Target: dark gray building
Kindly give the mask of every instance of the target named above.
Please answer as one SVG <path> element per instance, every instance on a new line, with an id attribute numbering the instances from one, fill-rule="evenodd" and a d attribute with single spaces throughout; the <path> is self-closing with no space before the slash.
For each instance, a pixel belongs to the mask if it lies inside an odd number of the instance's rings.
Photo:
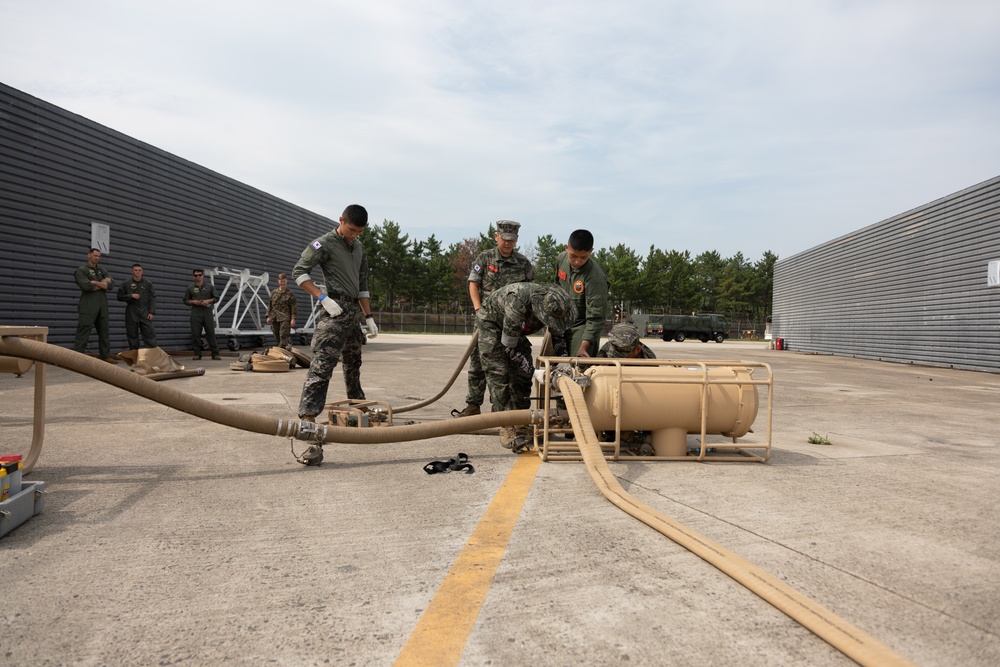
<path id="1" fill-rule="evenodd" d="M 1000 176 L 776 262 L 775 268 L 772 336 L 783 338 L 791 350 L 1000 373 Z"/>
<path id="2" fill-rule="evenodd" d="M 302 249 L 311 240 L 332 228 L 332 221 L 0 83 L 0 224 L 5 242 L 0 249 L 0 324 L 49 327 L 50 342 L 71 347 L 75 333 L 79 292 L 73 278 L 75 269 L 85 263 L 90 246 L 106 242 L 101 263 L 119 283 L 129 277 L 132 263 L 140 262 L 157 292 L 156 326 L 159 346 L 169 350 L 189 347 L 189 309 L 181 302 L 193 268 L 250 269 L 255 276 L 268 272 L 273 287 L 279 272 L 290 272 Z M 128 348 L 124 333 L 124 304 L 109 293 L 112 352 Z M 307 318 L 308 296 L 297 290 L 301 322 Z M 92 334 L 90 351 L 96 351 L 96 334 Z"/>

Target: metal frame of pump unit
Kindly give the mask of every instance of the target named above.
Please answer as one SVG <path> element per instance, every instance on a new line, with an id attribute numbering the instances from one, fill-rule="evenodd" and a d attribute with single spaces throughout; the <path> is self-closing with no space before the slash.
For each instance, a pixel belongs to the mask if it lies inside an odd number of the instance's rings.
<path id="1" fill-rule="evenodd" d="M 46 364 L 39 362 L 32 362 L 28 364 L 29 369 L 33 366 L 35 371 L 32 440 L 29 451 L 23 462 L 22 472 L 26 474 L 31 471 L 40 454 L 44 441 L 45 413 L 46 378 Z M 47 343 L 48 327 L 28 326 L 24 327 L 14 326 L 0 326 L 0 337 L 5 336 L 23 337 L 43 343 Z M 28 370 L 19 369 L 15 373 L 19 377 Z M 1 357 L 5 359 L 14 359 L 10 357 Z"/>
<path id="2" fill-rule="evenodd" d="M 539 393 L 539 411 L 543 416 L 542 422 L 535 429 L 535 449 L 543 461 L 582 461 L 578 444 L 572 439 L 572 429 L 567 421 L 553 419 L 559 414 L 554 399 L 551 379 L 552 371 L 559 365 L 569 363 L 575 372 L 582 372 L 579 366 L 610 365 L 616 366 L 618 383 L 615 406 L 616 424 L 614 442 L 602 442 L 601 447 L 607 460 L 636 459 L 646 461 L 747 461 L 766 462 L 771 455 L 772 437 L 773 375 L 769 365 L 761 362 L 735 361 L 707 361 L 643 359 L 539 357 L 536 364 L 544 371 L 544 388 Z M 700 377 L 664 377 L 654 382 L 700 385 L 700 402 L 701 422 L 700 445 L 697 455 L 673 456 L 642 456 L 623 451 L 621 433 L 621 384 L 628 381 L 622 376 L 622 368 L 629 366 L 673 366 L 696 367 L 701 370 Z M 732 443 L 707 442 L 708 386 L 713 385 L 744 385 L 763 386 L 767 387 L 766 430 L 764 442 L 737 444 L 738 438 L 732 437 Z M 750 370 L 751 380 L 709 378 L 709 369 L 738 368 Z M 753 372 L 761 370 L 767 377 L 753 378 Z M 552 439 L 553 434 L 564 436 L 557 442 Z"/>

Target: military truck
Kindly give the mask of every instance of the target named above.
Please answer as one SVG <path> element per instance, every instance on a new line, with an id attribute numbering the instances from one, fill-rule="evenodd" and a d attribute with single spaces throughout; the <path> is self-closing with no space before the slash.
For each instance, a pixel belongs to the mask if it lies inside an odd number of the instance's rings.
<path id="1" fill-rule="evenodd" d="M 667 341 L 674 340 L 681 343 L 687 338 L 695 338 L 703 342 L 713 340 L 718 343 L 722 343 L 728 336 L 728 323 L 722 315 L 714 314 L 702 314 L 689 316 L 679 315 L 663 315 L 663 325 L 662 340 Z"/>

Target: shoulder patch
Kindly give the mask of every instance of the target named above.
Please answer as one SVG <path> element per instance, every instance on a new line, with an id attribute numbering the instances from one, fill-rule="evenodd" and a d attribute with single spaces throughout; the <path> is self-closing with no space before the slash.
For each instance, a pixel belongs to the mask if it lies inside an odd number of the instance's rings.
<path id="1" fill-rule="evenodd" d="M 311 244 L 314 249 L 319 250 L 322 246 L 322 245 L 318 239 Z"/>
<path id="2" fill-rule="evenodd" d="M 475 264 L 473 267 L 473 271 L 478 273 L 479 272 L 481 271 L 481 267 L 479 264 Z"/>

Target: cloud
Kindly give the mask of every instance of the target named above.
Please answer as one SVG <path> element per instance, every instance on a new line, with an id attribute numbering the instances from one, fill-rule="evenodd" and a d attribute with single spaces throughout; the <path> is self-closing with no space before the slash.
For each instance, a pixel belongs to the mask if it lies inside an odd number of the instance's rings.
<path id="1" fill-rule="evenodd" d="M 335 217 L 347 202 L 364 202 L 376 219 L 394 219 L 413 239 L 434 235 L 448 243 L 477 234 L 496 218 L 524 221 L 527 239 L 548 232 L 560 239 L 579 226 L 593 229 L 601 246 L 625 243 L 643 255 L 649 246 L 756 258 L 766 249 L 789 255 L 996 175 L 1000 153 L 999 4 L 970 0 L 942 3 L 929 0 L 707 2 L 402 2 L 191 2 L 151 5 L 108 0 L 54 1 L 0 6 L 0 23 L 12 27 L 0 48 L 0 81 L 312 210 Z"/>

